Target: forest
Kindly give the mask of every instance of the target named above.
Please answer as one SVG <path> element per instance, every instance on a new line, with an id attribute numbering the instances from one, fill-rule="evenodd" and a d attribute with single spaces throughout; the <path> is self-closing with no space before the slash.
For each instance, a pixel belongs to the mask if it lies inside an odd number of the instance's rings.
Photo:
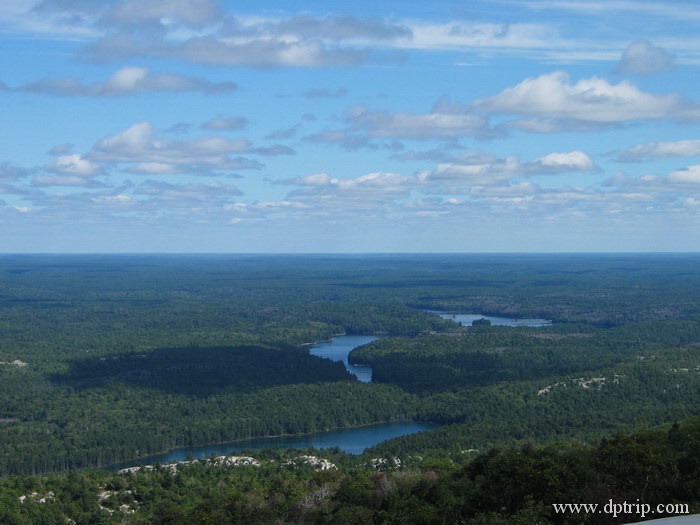
<path id="1" fill-rule="evenodd" d="M 399 498 L 415 501 L 416 523 L 451 523 L 478 517 L 477 524 L 533 515 L 554 523 L 568 523 L 564 517 L 551 516 L 550 498 L 541 492 L 501 498 L 509 472 L 551 462 L 553 480 L 561 466 L 570 464 L 573 479 L 586 480 L 592 502 L 601 500 L 606 476 L 636 478 L 602 469 L 601 449 L 651 462 L 642 448 L 663 442 L 668 478 L 659 481 L 658 498 L 696 503 L 698 464 L 689 444 L 696 443 L 700 415 L 700 256 L 679 254 L 619 255 L 8 255 L 0 257 L 0 476 L 6 523 L 25 523 L 31 507 L 39 523 L 352 522 L 353 515 L 379 523 L 401 523 Z M 381 442 L 357 458 L 337 451 L 304 453 L 324 456 L 338 466 L 337 472 L 280 468 L 283 456 L 293 452 L 266 451 L 263 457 L 278 461 L 260 468 L 220 469 L 195 465 L 173 476 L 163 472 L 139 473 L 132 481 L 97 469 L 184 446 L 207 445 L 255 437 L 300 434 L 387 421 L 425 421 L 440 424 L 436 429 Z M 350 362 L 372 366 L 373 383 L 361 383 L 342 364 L 310 355 L 308 344 L 337 334 L 381 334 L 382 338 L 350 353 Z M 463 326 L 430 311 L 539 318 L 554 321 L 550 327 Z M 96 504 L 99 490 L 140 492 L 139 512 L 130 514 Z M 9 504 L 23 494 L 55 492 L 50 506 Z M 402 467 L 381 473 L 364 467 L 372 458 L 400 458 Z M 611 488 L 609 496 L 631 497 L 640 486 Z M 303 510 L 313 491 L 328 492 L 312 510 Z M 562 493 L 562 501 L 587 501 L 588 493 Z M 191 501 L 184 497 L 183 486 L 199 486 Z M 227 518 L 204 518 L 216 506 Z M 623 460 L 605 463 L 608 469 L 627 468 Z"/>
<path id="2" fill-rule="evenodd" d="M 561 524 L 610 524 L 636 522 L 640 519 L 700 512 L 700 418 L 696 418 L 630 435 L 619 432 L 594 442 L 496 448 L 484 453 L 439 460 L 408 456 L 405 462 L 373 460 L 336 451 L 274 450 L 257 451 L 255 457 L 239 456 L 226 463 L 215 457 L 129 471 L 72 471 L 61 474 L 0 479 L 0 522 L 12 525 L 29 523 L 124 524 L 258 524 L 279 523 L 338 524 L 399 523 L 504 525 Z M 597 514 L 556 512 L 554 504 L 565 502 L 586 502 L 604 508 L 608 503 L 641 502 L 649 507 L 645 517 L 639 512 Z"/>

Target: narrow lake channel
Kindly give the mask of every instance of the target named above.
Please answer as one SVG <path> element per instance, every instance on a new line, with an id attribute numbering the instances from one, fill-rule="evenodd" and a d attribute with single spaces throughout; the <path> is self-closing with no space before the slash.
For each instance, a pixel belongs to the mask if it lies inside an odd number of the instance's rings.
<path id="1" fill-rule="evenodd" d="M 367 335 L 342 335 L 333 337 L 331 341 L 320 342 L 313 345 L 308 349 L 311 355 L 336 361 L 341 361 L 349 372 L 355 375 L 359 381 L 367 383 L 371 382 L 372 378 L 372 369 L 368 366 L 355 366 L 348 363 L 348 354 L 356 347 L 370 343 L 379 339 L 379 336 Z"/>
<path id="2" fill-rule="evenodd" d="M 318 449 L 339 447 L 344 452 L 352 454 L 362 454 L 364 450 L 384 441 L 405 435 L 436 428 L 438 424 L 421 422 L 389 422 L 301 435 L 257 438 L 217 445 L 182 448 L 162 454 L 154 455 L 110 466 L 110 471 L 138 465 L 171 463 L 187 459 L 190 455 L 194 458 L 202 458 L 214 455 L 226 455 L 250 449 L 279 448 L 314 448 Z M 346 368 L 363 382 L 371 382 L 372 372 L 371 367 L 353 366 L 348 363 L 348 353 L 356 347 L 378 340 L 380 336 L 362 335 L 344 335 L 334 337 L 332 341 L 328 341 L 315 344 L 310 347 L 310 354 L 320 357 L 343 362 Z"/>

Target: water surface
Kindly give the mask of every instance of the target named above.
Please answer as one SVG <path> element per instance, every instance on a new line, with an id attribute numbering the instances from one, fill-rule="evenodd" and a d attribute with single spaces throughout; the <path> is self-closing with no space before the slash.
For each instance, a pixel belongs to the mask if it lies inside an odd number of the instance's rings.
<path id="1" fill-rule="evenodd" d="M 371 382 L 372 378 L 372 369 L 368 366 L 358 366 L 349 364 L 348 359 L 348 354 L 355 348 L 362 345 L 367 344 L 379 339 L 379 336 L 367 335 L 344 335 L 335 337 L 330 341 L 325 341 L 312 345 L 309 350 L 310 354 L 318 357 L 330 359 L 334 361 L 341 361 L 347 370 L 356 376 L 358 380 L 367 383 Z"/>
<path id="2" fill-rule="evenodd" d="M 440 311 L 431 311 L 429 312 L 436 314 L 445 319 L 453 320 L 465 326 L 471 326 L 473 321 L 480 319 L 486 319 L 490 321 L 492 325 L 499 326 L 519 327 L 521 326 L 532 327 L 552 326 L 552 321 L 543 319 L 531 319 L 527 318 L 519 319 L 485 315 L 473 313 L 456 313 Z"/>
<path id="3" fill-rule="evenodd" d="M 186 460 L 190 454 L 195 458 L 203 458 L 212 455 L 220 456 L 239 452 L 246 449 L 283 448 L 313 448 L 320 449 L 338 447 L 344 452 L 358 455 L 363 453 L 365 449 L 384 441 L 405 435 L 436 428 L 437 424 L 417 422 L 396 422 L 392 423 L 382 423 L 358 427 L 341 429 L 304 435 L 263 438 L 257 438 L 225 444 L 183 448 L 166 453 L 134 460 L 110 467 L 110 469 L 119 469 L 132 466 L 158 463 L 163 464 Z"/>

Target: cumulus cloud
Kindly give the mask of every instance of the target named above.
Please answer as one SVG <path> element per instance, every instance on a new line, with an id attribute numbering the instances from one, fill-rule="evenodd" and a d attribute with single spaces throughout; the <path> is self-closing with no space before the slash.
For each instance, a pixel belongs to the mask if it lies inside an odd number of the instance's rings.
<path id="1" fill-rule="evenodd" d="M 700 185 L 700 165 L 693 165 L 684 169 L 671 172 L 667 177 L 668 182 L 675 184 L 683 184 Z"/>
<path id="2" fill-rule="evenodd" d="M 231 154 L 251 153 L 251 143 L 246 139 L 233 140 L 222 137 L 204 136 L 188 140 L 174 141 L 161 139 L 150 122 L 140 122 L 114 135 L 101 138 L 85 156 L 90 160 L 106 163 L 122 163 L 131 164 L 127 171 L 140 174 L 191 173 L 211 173 L 211 170 L 225 170 L 252 169 L 261 167 L 258 163 L 244 159 L 231 157 Z"/>
<path id="3" fill-rule="evenodd" d="M 655 46 L 647 40 L 643 39 L 632 43 L 625 49 L 620 60 L 615 69 L 615 73 L 645 76 L 652 75 L 671 68 L 673 64 L 674 56 L 663 49 Z"/>
<path id="4" fill-rule="evenodd" d="M 573 83 L 566 72 L 557 71 L 552 73 L 526 79 L 514 87 L 508 88 L 493 97 L 477 100 L 474 105 L 476 109 L 488 113 L 501 114 L 532 115 L 540 118 L 609 125 L 638 120 L 670 118 L 676 117 L 685 105 L 678 94 L 659 95 L 644 92 L 626 80 L 614 85 L 602 78 L 594 77 Z"/>
<path id="5" fill-rule="evenodd" d="M 591 158 L 582 151 L 554 153 L 523 163 L 515 156 L 500 157 L 478 151 L 472 151 L 455 157 L 453 162 L 441 162 L 432 170 L 413 175 L 407 175 L 390 172 L 375 172 L 349 179 L 335 177 L 325 172 L 276 182 L 280 184 L 294 185 L 298 188 L 287 195 L 286 200 L 305 203 L 314 213 L 340 215 L 347 213 L 403 214 L 408 213 L 424 216 L 459 213 L 461 209 L 488 209 L 494 206 L 504 208 L 517 208 L 534 205 L 550 190 L 544 190 L 536 184 L 522 179 L 541 173 L 562 173 L 576 171 L 592 171 L 597 169 Z M 566 195 L 562 193 L 548 199 L 566 200 Z M 586 192 L 569 189 L 569 194 Z M 454 198 L 450 195 L 463 195 L 463 199 Z"/>
<path id="6" fill-rule="evenodd" d="M 102 174 L 103 170 L 102 166 L 94 162 L 84 158 L 79 154 L 68 155 L 62 156 L 46 167 L 48 171 L 64 175 L 73 175 L 81 177 L 91 177 L 97 175 Z"/>
<path id="7" fill-rule="evenodd" d="M 502 158 L 478 151 L 473 151 L 457 156 L 448 162 L 440 162 L 435 169 L 428 173 L 426 180 L 430 183 L 446 184 L 454 187 L 468 185 L 491 185 L 498 184 L 515 179 L 541 174 L 577 172 L 589 172 L 598 171 L 597 167 L 589 155 L 582 151 L 575 151 L 563 153 L 551 153 L 528 162 L 521 162 L 517 156 L 513 155 Z"/>
<path id="8" fill-rule="evenodd" d="M 636 145 L 630 148 L 613 152 L 619 161 L 633 161 L 645 159 L 658 158 L 687 157 L 700 156 L 700 140 L 689 139 L 687 140 L 650 142 Z"/>
<path id="9" fill-rule="evenodd" d="M 440 163 L 428 174 L 427 179 L 429 183 L 445 184 L 453 186 L 476 185 L 488 185 L 502 182 L 523 175 L 522 167 L 516 156 L 509 156 L 503 159 L 490 155 L 484 155 L 476 152 L 468 155 L 461 156 L 457 161 Z"/>
<path id="10" fill-rule="evenodd" d="M 185 141 L 172 141 L 158 140 L 155 136 L 155 130 L 151 122 L 140 122 L 117 134 L 106 137 L 97 142 L 91 153 L 91 157 L 112 161 L 129 161 L 135 158 L 155 162 L 166 160 L 215 155 L 246 152 L 250 147 L 250 142 L 246 140 L 233 140 L 221 137 L 201 137 Z"/>
<path id="11" fill-rule="evenodd" d="M 557 173 L 575 171 L 594 171 L 597 169 L 594 162 L 585 152 L 578 150 L 566 153 L 552 153 L 536 159 L 525 166 L 527 170 L 535 172 L 555 172 Z"/>
<path id="12" fill-rule="evenodd" d="M 245 117 L 239 116 L 232 116 L 228 117 L 216 116 L 200 126 L 203 129 L 218 131 L 223 131 L 241 129 L 247 127 L 249 121 Z"/>
<path id="13" fill-rule="evenodd" d="M 313 206 L 324 213 L 338 212 L 344 209 L 360 209 L 381 208 L 385 206 L 392 206 L 392 200 L 407 197 L 411 191 L 420 187 L 424 184 L 424 175 L 406 175 L 389 172 L 373 172 L 351 179 L 336 178 L 324 173 L 320 173 L 298 178 L 280 181 L 279 183 L 301 186 L 301 189 L 293 191 L 286 197 L 288 201 L 304 203 L 309 206 Z"/>
<path id="14" fill-rule="evenodd" d="M 84 84 L 80 79 L 73 77 L 46 78 L 34 83 L 21 86 L 15 90 L 35 93 L 66 96 L 113 97 L 143 92 L 186 92 L 221 93 L 230 92 L 236 89 L 236 84 L 232 82 L 224 82 L 218 83 L 199 78 L 170 73 L 153 73 L 146 67 L 124 67 L 113 74 L 107 81 L 88 84 Z"/>

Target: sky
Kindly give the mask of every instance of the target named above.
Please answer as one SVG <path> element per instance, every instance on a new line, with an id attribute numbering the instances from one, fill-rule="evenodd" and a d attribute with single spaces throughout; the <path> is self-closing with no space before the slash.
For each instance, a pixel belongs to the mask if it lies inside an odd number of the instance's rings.
<path id="1" fill-rule="evenodd" d="M 105 253 L 623 252 L 699 251 L 700 237 L 700 5 L 695 1 L 597 0 L 377 1 L 57 0 L 1 0 L 0 13 L 0 253 Z"/>

